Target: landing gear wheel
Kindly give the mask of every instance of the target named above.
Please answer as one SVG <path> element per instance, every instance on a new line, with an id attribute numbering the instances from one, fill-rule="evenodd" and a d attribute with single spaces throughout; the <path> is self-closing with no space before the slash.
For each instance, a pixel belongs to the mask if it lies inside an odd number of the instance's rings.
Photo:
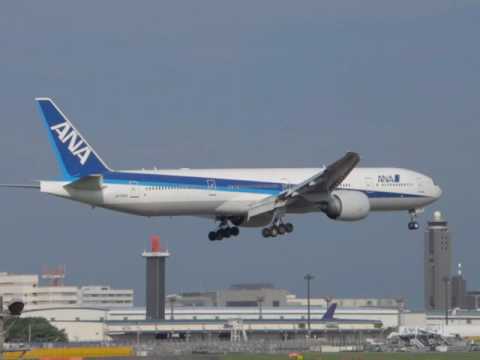
<path id="1" fill-rule="evenodd" d="M 277 226 L 272 226 L 270 230 L 270 235 L 271 237 L 275 237 L 279 234 L 279 230 Z"/>
<path id="2" fill-rule="evenodd" d="M 223 240 L 223 232 L 221 228 L 220 230 L 219 230 L 215 233 L 216 235 L 216 240 L 219 241 Z"/>
<path id="3" fill-rule="evenodd" d="M 417 221 L 417 216 L 419 212 L 423 212 L 421 210 L 415 209 L 411 209 L 410 211 L 409 209 L 410 221 L 408 225 L 409 230 L 418 230 L 420 227 Z"/>
<path id="4" fill-rule="evenodd" d="M 210 233 L 209 231 L 208 237 L 210 241 L 215 241 L 217 236 L 216 232 L 212 231 Z"/>
<path id="5" fill-rule="evenodd" d="M 418 230 L 420 226 L 419 225 L 417 222 L 410 222 L 408 225 L 409 230 Z"/>
<path id="6" fill-rule="evenodd" d="M 267 238 L 271 236 L 270 230 L 269 228 L 266 228 L 262 229 L 262 236 L 265 238 Z"/>
<path id="7" fill-rule="evenodd" d="M 235 226 L 231 228 L 231 235 L 235 237 L 239 235 L 240 231 L 238 227 L 236 226 Z"/>
<path id="8" fill-rule="evenodd" d="M 279 224 L 277 228 L 278 228 L 278 231 L 279 235 L 283 235 L 287 232 L 286 230 L 286 226 L 283 224 Z"/>
<path id="9" fill-rule="evenodd" d="M 226 238 L 230 238 L 232 234 L 231 235 L 231 230 L 228 226 L 227 228 L 225 228 L 221 230 L 222 234 L 223 237 Z"/>
<path id="10" fill-rule="evenodd" d="M 293 224 L 289 223 L 287 223 L 286 225 L 285 223 L 285 228 L 287 233 L 292 233 L 294 229 L 294 228 Z"/>

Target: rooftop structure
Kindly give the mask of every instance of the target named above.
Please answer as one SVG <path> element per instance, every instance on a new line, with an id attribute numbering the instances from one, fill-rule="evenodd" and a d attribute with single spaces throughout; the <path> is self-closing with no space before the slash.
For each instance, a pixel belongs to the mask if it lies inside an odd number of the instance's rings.
<path id="1" fill-rule="evenodd" d="M 266 307 L 307 306 L 307 298 L 300 298 L 284 289 L 276 289 L 272 284 L 253 284 L 246 286 L 241 286 L 237 285 L 233 286 L 228 289 L 206 292 L 195 292 L 183 293 L 175 295 L 169 295 L 169 297 L 175 296 L 175 306 L 179 307 L 183 306 L 187 307 L 192 306 L 199 307 L 206 306 L 211 307 L 215 306 L 224 307 L 255 307 L 262 306 Z M 399 308 L 399 299 L 389 298 L 338 298 L 331 296 L 325 296 L 323 297 L 314 297 L 310 299 L 311 305 L 314 306 L 326 307 L 333 302 L 337 303 L 339 307 L 346 307 L 357 308 L 366 307 L 389 308 Z M 259 299 L 263 300 L 259 305 Z"/>
<path id="2" fill-rule="evenodd" d="M 50 285 L 53 286 L 62 286 L 64 285 L 65 273 L 65 266 L 63 265 L 56 268 L 49 268 L 45 266 L 42 272 L 42 279 L 45 279 L 50 281 Z"/>

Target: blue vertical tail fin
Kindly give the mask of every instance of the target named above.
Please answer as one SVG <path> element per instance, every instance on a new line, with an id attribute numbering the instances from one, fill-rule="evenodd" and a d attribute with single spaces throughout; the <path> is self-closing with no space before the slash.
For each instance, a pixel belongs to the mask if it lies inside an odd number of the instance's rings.
<path id="1" fill-rule="evenodd" d="M 81 134 L 77 131 L 73 125 L 51 99 L 47 98 L 35 98 L 38 108 L 44 120 L 52 146 L 56 155 L 64 179 L 72 179 L 94 174 L 101 174 L 110 171 L 108 167 L 92 148 Z"/>
<path id="2" fill-rule="evenodd" d="M 328 308 L 324 315 L 323 314 L 322 320 L 334 320 L 334 316 L 337 306 L 337 304 L 336 303 L 332 303 Z"/>

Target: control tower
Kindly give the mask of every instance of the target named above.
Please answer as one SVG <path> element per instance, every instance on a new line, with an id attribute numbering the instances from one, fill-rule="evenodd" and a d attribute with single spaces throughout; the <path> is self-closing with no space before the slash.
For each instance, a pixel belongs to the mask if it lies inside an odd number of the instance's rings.
<path id="1" fill-rule="evenodd" d="M 165 320 L 165 288 L 166 260 L 171 254 L 165 249 L 161 247 L 159 236 L 151 236 L 151 251 L 149 252 L 145 251 L 142 255 L 142 257 L 146 258 L 146 320 Z"/>
<path id="2" fill-rule="evenodd" d="M 426 311 L 436 311 L 449 309 L 451 305 L 450 287 L 451 283 L 451 259 L 452 253 L 451 238 L 447 223 L 440 211 L 436 211 L 433 216 L 432 220 L 428 222 L 428 228 L 425 234 L 424 259 L 425 291 L 425 307 Z"/>

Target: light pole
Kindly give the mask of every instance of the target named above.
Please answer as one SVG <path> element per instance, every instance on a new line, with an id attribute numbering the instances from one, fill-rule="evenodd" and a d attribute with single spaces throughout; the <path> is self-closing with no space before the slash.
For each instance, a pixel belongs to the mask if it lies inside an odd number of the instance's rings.
<path id="1" fill-rule="evenodd" d="M 4 331 L 4 327 L 3 308 L 3 297 L 0 296 L 0 360 L 3 360 L 4 340 L 5 342 Z"/>
<path id="2" fill-rule="evenodd" d="M 447 327 L 448 325 L 448 321 L 449 303 L 449 284 L 450 280 L 448 276 L 444 276 L 443 280 L 445 284 L 445 323 Z"/>
<path id="3" fill-rule="evenodd" d="M 259 309 L 259 319 L 262 319 L 263 317 L 263 310 L 262 306 L 264 301 L 265 301 L 265 297 L 264 296 L 260 296 L 258 297 L 257 298 L 257 302 Z"/>
<path id="4" fill-rule="evenodd" d="M 311 298 L 311 294 L 310 289 L 311 291 L 310 283 L 314 278 L 314 276 L 309 273 L 304 276 L 304 278 L 307 282 L 307 330 L 308 338 L 310 338 L 311 334 L 311 304 L 310 302 Z"/>
<path id="5" fill-rule="evenodd" d="M 168 298 L 168 299 L 170 303 L 170 320 L 174 320 L 174 306 L 177 300 L 177 299 L 175 295 L 173 295 Z"/>
<path id="6" fill-rule="evenodd" d="M 405 309 L 405 299 L 402 297 L 400 297 L 396 299 L 398 314 L 398 327 L 399 329 L 402 325 L 402 314 Z"/>
<path id="7" fill-rule="evenodd" d="M 326 303 L 326 306 L 327 310 L 329 308 L 331 303 L 334 298 L 333 296 L 328 296 L 324 298 L 324 299 Z"/>

